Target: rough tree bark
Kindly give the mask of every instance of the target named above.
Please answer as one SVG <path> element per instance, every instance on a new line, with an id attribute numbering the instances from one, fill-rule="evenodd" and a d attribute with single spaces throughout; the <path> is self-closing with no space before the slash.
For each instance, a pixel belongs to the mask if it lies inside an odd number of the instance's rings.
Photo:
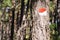
<path id="1" fill-rule="evenodd" d="M 50 34 L 48 33 L 50 33 L 49 29 L 50 31 L 49 26 L 49 6 L 48 8 L 49 4 L 49 0 L 46 0 L 42 2 L 41 0 L 38 0 L 35 6 L 35 7 L 32 8 L 34 9 L 33 16 L 33 23 L 32 36 L 32 40 L 50 40 Z M 40 16 L 38 12 L 38 9 L 43 7 L 46 8 L 48 13 L 46 16 Z"/>

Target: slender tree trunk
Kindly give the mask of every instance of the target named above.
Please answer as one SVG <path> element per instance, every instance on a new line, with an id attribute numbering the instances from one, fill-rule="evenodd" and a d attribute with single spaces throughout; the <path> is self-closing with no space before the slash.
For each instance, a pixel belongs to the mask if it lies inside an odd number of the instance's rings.
<path id="1" fill-rule="evenodd" d="M 59 35 L 60 35 L 60 0 L 57 0 L 57 7 L 58 19 L 57 17 L 58 21 L 57 23 Z"/>

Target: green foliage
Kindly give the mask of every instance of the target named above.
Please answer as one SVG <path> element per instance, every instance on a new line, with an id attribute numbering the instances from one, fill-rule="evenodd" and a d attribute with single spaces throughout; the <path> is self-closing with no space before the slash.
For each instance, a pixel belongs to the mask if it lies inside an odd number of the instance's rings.
<path id="1" fill-rule="evenodd" d="M 9 16 L 7 12 L 6 15 L 5 20 L 9 20 L 8 19 Z"/>
<path id="2" fill-rule="evenodd" d="M 50 25 L 50 29 L 51 31 L 50 32 L 51 36 L 51 40 L 60 40 L 60 36 L 58 35 L 58 31 L 56 30 L 57 26 L 58 25 L 54 23 Z"/>
<path id="3" fill-rule="evenodd" d="M 29 39 L 29 36 L 31 35 L 26 34 L 26 39 Z"/>
<path id="4" fill-rule="evenodd" d="M 2 5 L 5 6 L 12 6 L 11 0 L 4 0 Z"/>
<path id="5" fill-rule="evenodd" d="M 27 27 L 26 30 L 26 39 L 29 39 L 30 35 L 29 32 L 30 34 L 30 27 Z"/>
<path id="6" fill-rule="evenodd" d="M 51 1 L 50 2 L 50 6 L 49 4 L 50 8 L 49 6 L 50 10 L 51 11 L 53 12 L 55 7 L 54 3 Z"/>
<path id="7" fill-rule="evenodd" d="M 57 24 L 54 23 L 50 25 L 50 29 L 53 30 L 57 27 Z"/>
<path id="8" fill-rule="evenodd" d="M 58 40 L 60 40 L 60 36 L 58 36 Z"/>
<path id="9" fill-rule="evenodd" d="M 23 1 L 25 2 L 25 6 L 27 4 L 28 0 Z"/>
<path id="10" fill-rule="evenodd" d="M 0 9 L 0 17 L 2 15 L 2 11 Z"/>

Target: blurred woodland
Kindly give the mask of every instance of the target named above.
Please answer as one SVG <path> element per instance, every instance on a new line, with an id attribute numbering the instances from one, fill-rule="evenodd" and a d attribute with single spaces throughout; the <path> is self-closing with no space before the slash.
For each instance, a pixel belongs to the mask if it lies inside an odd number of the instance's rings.
<path id="1" fill-rule="evenodd" d="M 60 40 L 60 13 L 59 15 L 60 11 L 60 0 L 0 0 L 0 40 Z M 40 8 L 46 8 L 48 14 L 45 16 L 40 16 L 38 11 L 36 11 Z"/>

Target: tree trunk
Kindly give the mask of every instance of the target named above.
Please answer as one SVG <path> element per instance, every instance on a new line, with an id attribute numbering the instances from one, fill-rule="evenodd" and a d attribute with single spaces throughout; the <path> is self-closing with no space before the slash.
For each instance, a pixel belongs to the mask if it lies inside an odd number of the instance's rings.
<path id="1" fill-rule="evenodd" d="M 58 21 L 57 24 L 58 28 L 57 28 L 60 36 L 60 0 L 57 0 L 57 7 L 58 19 L 57 17 Z"/>
<path id="2" fill-rule="evenodd" d="M 48 12 L 49 9 L 47 5 L 49 4 L 45 4 L 45 2 L 48 3 L 50 2 L 47 0 L 45 1 L 41 2 L 43 1 L 37 1 L 37 4 L 35 9 L 34 7 L 33 19 L 33 23 L 32 36 L 32 40 L 50 40 L 50 34 L 48 33 L 50 33 L 49 29 L 50 31 L 49 26 L 49 10 Z M 47 14 L 48 15 L 43 16 L 39 15 L 38 9 L 41 8 L 43 8 L 41 7 L 46 8 Z M 43 15 L 44 15 L 44 14 L 43 13 Z"/>

